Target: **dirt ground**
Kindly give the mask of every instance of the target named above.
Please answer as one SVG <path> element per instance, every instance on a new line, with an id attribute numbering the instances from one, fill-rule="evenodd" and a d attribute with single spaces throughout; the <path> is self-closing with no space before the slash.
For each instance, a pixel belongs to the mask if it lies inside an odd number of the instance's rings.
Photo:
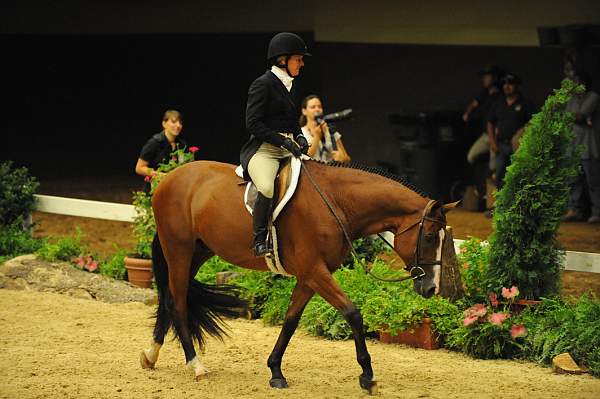
<path id="1" fill-rule="evenodd" d="M 183 354 L 178 343 L 169 341 L 163 348 L 155 370 L 142 370 L 138 363 L 138 354 L 150 341 L 152 307 L 140 303 L 112 304 L 51 293 L 0 289 L 0 319 L 2 330 L 0 338 L 0 398 L 171 398 L 192 397 L 215 398 L 333 398 L 367 397 L 359 388 L 357 378 L 360 370 L 355 360 L 354 344 L 350 341 L 328 341 L 310 336 L 302 331 L 297 332 L 284 359 L 283 369 L 290 385 L 286 391 L 273 390 L 267 385 L 270 376 L 266 361 L 280 328 L 263 326 L 262 321 L 229 320 L 230 337 L 223 343 L 211 339 L 202 360 L 211 373 L 205 380 L 194 382 L 191 371 L 184 366 Z M 579 376 L 553 374 L 551 370 L 534 364 L 500 360 L 488 361 L 476 360 L 444 350 L 428 351 L 370 341 L 369 347 L 381 397 L 412 398 L 598 398 L 600 394 L 600 380 L 587 375 Z"/>
<path id="2" fill-rule="evenodd" d="M 83 243 L 87 245 L 92 252 L 96 253 L 102 258 L 114 254 L 116 247 L 132 249 L 135 243 L 129 223 L 49 214 L 36 212 L 33 216 L 36 223 L 35 236 L 61 236 L 73 234 L 77 226 L 84 234 Z M 122 203 L 131 203 L 131 191 L 141 188 L 141 180 L 134 176 L 97 179 L 58 179 L 41 181 L 40 193 L 44 194 Z M 567 250 L 600 253 L 600 224 L 562 223 L 559 232 L 559 241 Z M 491 220 L 484 217 L 483 213 L 471 212 L 459 208 L 448 214 L 448 224 L 452 226 L 454 237 L 463 239 L 472 236 L 486 239 L 492 231 Z M 600 274 L 567 271 L 562 273 L 563 295 L 579 295 L 588 290 L 595 292 L 600 298 Z"/>

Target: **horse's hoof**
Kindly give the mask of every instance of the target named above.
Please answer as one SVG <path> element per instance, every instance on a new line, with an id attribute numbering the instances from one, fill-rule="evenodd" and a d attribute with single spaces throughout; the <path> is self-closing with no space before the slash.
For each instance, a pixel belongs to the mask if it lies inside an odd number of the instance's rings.
<path id="1" fill-rule="evenodd" d="M 288 386 L 287 382 L 285 378 L 274 378 L 270 380 L 270 386 L 273 388 L 281 389 L 288 388 Z"/>
<path id="2" fill-rule="evenodd" d="M 201 374 L 195 375 L 195 381 L 200 381 L 204 379 L 208 378 L 209 373 L 208 371 L 206 372 Z"/>
<path id="3" fill-rule="evenodd" d="M 147 357 L 145 353 L 145 351 L 141 351 L 139 359 L 140 359 L 140 364 L 143 369 L 154 369 L 155 364 L 151 362 L 150 361 Z"/>
<path id="4" fill-rule="evenodd" d="M 377 382 L 369 378 L 361 376 L 359 376 L 359 383 L 362 389 L 366 390 L 369 394 L 370 395 L 377 395 L 378 391 L 378 389 Z"/>

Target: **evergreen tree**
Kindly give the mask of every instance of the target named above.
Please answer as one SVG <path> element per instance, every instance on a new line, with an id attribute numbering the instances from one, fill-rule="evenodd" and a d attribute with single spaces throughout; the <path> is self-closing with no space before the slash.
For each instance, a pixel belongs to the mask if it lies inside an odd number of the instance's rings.
<path id="1" fill-rule="evenodd" d="M 488 270 L 489 289 L 496 291 L 502 287 L 518 286 L 523 298 L 535 298 L 557 294 L 559 290 L 560 272 L 565 252 L 559 247 L 556 237 L 562 215 L 566 209 L 569 193 L 569 182 L 576 172 L 577 156 L 567 149 L 572 144 L 574 115 L 565 111 L 565 105 L 573 95 L 582 93 L 584 88 L 565 78 L 558 90 L 548 97 L 541 111 L 533 116 L 526 128 L 518 150 L 513 156 L 505 177 L 505 183 L 496 198 L 496 208 L 493 221 L 494 232 L 490 238 L 490 266 Z"/>

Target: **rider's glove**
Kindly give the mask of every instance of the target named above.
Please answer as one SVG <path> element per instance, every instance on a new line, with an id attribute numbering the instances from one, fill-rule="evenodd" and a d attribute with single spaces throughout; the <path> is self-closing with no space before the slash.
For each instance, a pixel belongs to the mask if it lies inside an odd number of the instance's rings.
<path id="1" fill-rule="evenodd" d="M 284 143 L 283 141 L 282 147 L 289 151 L 291 153 L 296 157 L 300 157 L 302 155 L 302 151 L 300 147 L 293 141 L 289 138 L 285 138 Z"/>
<path id="2" fill-rule="evenodd" d="M 307 139 L 302 135 L 298 135 L 298 138 L 297 136 L 296 141 L 301 150 L 301 151 L 303 154 L 307 154 L 308 153 L 309 145 Z"/>

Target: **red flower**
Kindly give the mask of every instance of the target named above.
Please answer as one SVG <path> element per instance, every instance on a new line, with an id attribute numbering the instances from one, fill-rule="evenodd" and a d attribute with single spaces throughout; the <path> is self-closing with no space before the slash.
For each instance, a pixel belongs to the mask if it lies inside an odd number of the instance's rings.
<path id="1" fill-rule="evenodd" d="M 509 289 L 508 289 L 504 287 L 502 289 L 502 296 L 507 299 L 511 299 L 516 297 L 519 295 L 519 291 L 517 287 L 515 286 L 513 286 Z"/>
<path id="2" fill-rule="evenodd" d="M 152 176 L 146 176 L 144 179 L 145 182 L 150 182 L 152 180 Z"/>
<path id="3" fill-rule="evenodd" d="M 489 294 L 489 298 L 490 302 L 493 307 L 497 307 L 499 303 L 497 299 L 497 295 L 493 292 Z"/>
<path id="4" fill-rule="evenodd" d="M 468 316 L 464 318 L 463 323 L 464 326 L 468 326 L 472 324 L 479 319 L 478 318 L 477 316 Z"/>
<path id="5" fill-rule="evenodd" d="M 513 339 L 518 337 L 525 336 L 527 333 L 527 331 L 524 325 L 523 324 L 519 324 L 517 325 L 513 325 L 511 328 L 511 335 Z"/>
<path id="6" fill-rule="evenodd" d="M 509 316 L 509 314 L 505 313 L 494 313 L 490 315 L 488 320 L 489 320 L 490 323 L 496 325 L 501 325 L 503 321 L 507 319 Z"/>
<path id="7" fill-rule="evenodd" d="M 189 148 L 189 151 L 192 153 L 194 153 L 199 150 L 199 148 L 195 146 L 193 146 Z"/>

